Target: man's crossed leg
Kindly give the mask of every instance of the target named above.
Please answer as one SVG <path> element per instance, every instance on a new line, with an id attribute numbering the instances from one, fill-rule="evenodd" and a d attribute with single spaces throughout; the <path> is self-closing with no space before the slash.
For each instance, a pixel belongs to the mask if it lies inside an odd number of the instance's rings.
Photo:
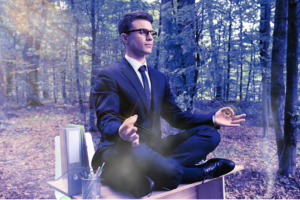
<path id="1" fill-rule="evenodd" d="M 216 173 L 220 175 L 227 173 L 234 168 L 234 162 L 222 164 L 231 166 L 223 166 L 225 171 L 219 171 L 222 169 L 214 169 L 217 167 L 221 168 L 222 163 L 218 160 L 213 161 L 206 164 L 195 166 L 204 158 L 217 147 L 220 141 L 220 136 L 217 130 L 207 125 L 202 125 L 177 134 L 168 136 L 160 140 L 151 142 L 146 144 L 141 141 L 137 147 L 132 147 L 131 143 L 123 140 L 107 149 L 103 154 L 95 154 L 92 163 L 95 169 L 104 162 L 106 163 L 103 173 L 104 182 L 116 189 L 122 190 L 126 190 L 133 194 L 136 198 L 148 194 L 147 186 L 145 186 L 144 182 L 148 183 L 147 177 L 153 180 L 156 189 L 176 189 L 180 183 L 191 183 L 204 180 L 206 178 L 213 178 L 214 174 L 210 173 Z M 147 187 L 145 190 L 140 190 L 139 187 Z M 206 177 L 209 175 L 213 177 Z M 137 189 L 138 193 L 135 192 Z"/>

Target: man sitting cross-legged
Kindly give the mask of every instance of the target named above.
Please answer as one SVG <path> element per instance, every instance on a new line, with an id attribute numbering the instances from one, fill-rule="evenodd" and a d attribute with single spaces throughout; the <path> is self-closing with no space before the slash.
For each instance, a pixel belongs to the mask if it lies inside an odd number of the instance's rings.
<path id="1" fill-rule="evenodd" d="M 126 48 L 126 55 L 119 63 L 115 63 L 103 69 L 98 73 L 92 94 L 94 99 L 97 117 L 97 126 L 102 135 L 100 144 L 93 158 L 92 165 L 96 170 L 104 162 L 106 162 L 102 176 L 105 183 L 116 189 L 125 190 L 136 197 L 141 197 L 150 193 L 154 189 L 174 189 L 181 183 L 191 183 L 220 176 L 231 171 L 235 166 L 232 161 L 225 159 L 212 159 L 201 165 L 196 165 L 218 146 L 221 137 L 214 126 L 239 126 L 240 121 L 244 121 L 245 114 L 236 116 L 231 108 L 227 107 L 220 109 L 214 114 L 205 115 L 201 114 L 191 114 L 182 112 L 175 102 L 171 92 L 169 82 L 164 74 L 147 65 L 146 56 L 152 52 L 153 40 L 156 34 L 152 27 L 152 16 L 142 11 L 135 11 L 125 15 L 118 23 L 118 30 L 121 38 Z M 186 130 L 175 135 L 169 135 L 161 140 L 161 131 L 160 116 L 164 119 L 173 127 Z"/>

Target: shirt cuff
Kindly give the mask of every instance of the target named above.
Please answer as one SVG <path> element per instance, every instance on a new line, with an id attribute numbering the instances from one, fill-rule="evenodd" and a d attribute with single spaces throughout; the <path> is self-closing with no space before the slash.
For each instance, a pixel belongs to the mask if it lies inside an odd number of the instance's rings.
<path id="1" fill-rule="evenodd" d="M 210 126 L 212 126 L 216 129 L 220 129 L 220 126 L 216 124 L 214 119 L 215 115 L 213 115 L 212 118 L 213 124 Z"/>

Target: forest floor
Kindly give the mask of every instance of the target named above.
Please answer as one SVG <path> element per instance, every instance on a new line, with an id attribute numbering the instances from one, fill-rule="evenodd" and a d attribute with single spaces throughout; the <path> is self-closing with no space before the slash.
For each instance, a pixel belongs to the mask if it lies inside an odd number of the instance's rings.
<path id="1" fill-rule="evenodd" d="M 55 199 L 54 190 L 48 186 L 46 182 L 55 180 L 55 150 L 54 137 L 59 135 L 59 125 L 71 124 L 83 124 L 80 117 L 78 104 L 63 106 L 62 104 L 58 104 L 43 102 L 45 106 L 37 107 L 11 105 L 7 108 L 9 120 L 5 122 L 0 120 L 0 199 Z M 226 198 L 231 199 L 251 198 L 252 199 L 279 198 L 300 199 L 300 183 L 296 181 L 300 179 L 299 157 L 297 152 L 297 170 L 296 177 L 284 177 L 276 174 L 278 167 L 278 160 L 274 129 L 271 122 L 268 137 L 263 137 L 263 129 L 261 125 L 261 103 L 253 103 L 241 102 L 235 108 L 233 103 L 226 106 L 232 106 L 237 114 L 247 113 L 246 122 L 241 123 L 241 127 L 222 127 L 219 131 L 221 138 L 221 142 L 215 151 L 208 155 L 208 159 L 216 157 L 229 159 L 234 161 L 238 165 L 242 165 L 245 169 L 237 173 L 226 176 L 225 181 Z M 209 101 L 197 103 L 195 113 L 207 113 L 216 111 L 222 106 L 217 102 L 213 103 Z M 165 136 L 167 132 L 175 135 L 177 130 L 167 126 L 165 122 L 162 122 L 162 131 Z M 100 133 L 92 133 L 95 149 L 100 141 Z"/>

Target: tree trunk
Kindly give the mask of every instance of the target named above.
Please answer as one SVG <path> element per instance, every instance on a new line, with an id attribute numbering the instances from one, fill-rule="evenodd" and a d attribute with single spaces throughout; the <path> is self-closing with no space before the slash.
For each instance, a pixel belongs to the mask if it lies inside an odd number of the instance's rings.
<path id="1" fill-rule="evenodd" d="M 199 27 L 199 22 L 197 14 L 196 17 L 196 49 L 196 64 L 197 68 L 201 70 L 200 73 L 200 79 L 203 79 L 202 74 L 202 66 L 203 60 L 201 59 L 203 54 L 199 44 L 199 40 L 203 38 L 203 33 L 202 35 L 203 28 L 203 24 L 204 2 L 202 2 L 201 20 L 201 27 Z M 197 80 L 194 82 L 196 83 L 195 88 L 195 94 L 197 94 Z M 202 94 L 199 95 L 201 95 L 201 99 L 199 100 L 202 100 Z M 198 74 L 198 69 L 197 72 Z M 201 81 L 200 84 L 201 86 Z"/>
<path id="2" fill-rule="evenodd" d="M 251 43 L 250 41 L 251 45 L 251 59 L 250 64 L 251 64 L 248 77 L 247 89 L 246 92 L 245 101 L 248 101 L 248 98 L 250 95 L 248 95 L 249 93 L 249 88 L 251 80 L 251 74 L 253 66 L 253 57 L 255 57 L 255 54 L 253 54 L 253 45 L 254 47 L 253 43 L 252 36 L 251 34 Z M 252 97 L 249 98 L 250 99 Z"/>
<path id="3" fill-rule="evenodd" d="M 5 84 L 0 84 L 0 100 L 1 98 L 0 105 L 0 120 L 6 120 L 7 116 L 6 111 L 5 113 L 6 99 L 6 91 Z M 0 40 L 0 83 L 4 83 L 5 82 L 4 79 L 5 73 L 2 61 L 2 48 L 1 37 Z"/>
<path id="4" fill-rule="evenodd" d="M 19 81 L 19 77 L 21 77 L 17 74 L 19 73 L 15 73 L 15 78 L 16 80 L 15 85 L 16 97 L 16 101 L 18 105 L 20 101 L 18 100 L 20 100 L 19 93 L 19 83 L 20 85 Z"/>
<path id="5" fill-rule="evenodd" d="M 64 106 L 67 104 L 67 100 L 66 83 L 66 78 L 67 74 L 66 69 L 67 71 L 68 62 L 67 62 L 69 54 L 68 55 L 69 49 L 69 37 L 67 40 L 66 51 L 66 55 L 64 59 L 63 64 L 61 71 L 62 88 L 62 94 Z M 72 46 L 73 45 L 70 45 L 70 49 Z M 70 51 L 71 53 L 71 48 Z"/>
<path id="6" fill-rule="evenodd" d="M 79 28 L 79 24 L 78 26 L 79 20 L 76 18 L 75 17 L 76 25 L 75 42 L 75 63 L 76 77 L 76 81 L 78 94 L 78 98 L 79 102 L 80 110 L 84 117 L 84 124 L 85 122 L 85 115 L 83 102 L 81 89 L 79 69 L 79 61 L 78 44 L 78 40 Z"/>
<path id="7" fill-rule="evenodd" d="M 248 77 L 248 79 L 246 91 L 245 101 L 248 101 L 248 97 L 249 95 L 248 96 L 250 83 L 251 81 L 250 82 L 251 78 L 252 66 L 250 66 Z M 251 65 L 252 63 L 253 56 L 251 53 Z"/>
<path id="8" fill-rule="evenodd" d="M 41 66 L 41 62 L 39 62 L 40 69 L 43 69 L 43 75 L 42 80 L 43 86 L 42 90 L 43 98 L 47 98 L 49 97 L 48 90 L 49 83 L 47 70 L 48 66 L 45 67 L 45 60 L 42 68 Z M 47 12 L 48 4 L 47 0 L 42 0 L 42 20 L 41 41 L 42 39 L 46 30 Z M 47 86 L 45 88 L 45 82 Z M 46 62 L 47 64 L 47 61 Z"/>
<path id="9" fill-rule="evenodd" d="M 237 69 L 236 74 L 237 83 L 236 85 L 235 96 L 237 102 L 238 100 L 238 96 L 239 82 L 239 69 L 237 66 L 236 71 Z"/>
<path id="10" fill-rule="evenodd" d="M 196 58 L 195 51 L 196 45 L 194 39 L 191 43 L 190 38 L 195 37 L 194 30 L 195 0 L 179 0 L 175 1 L 169 0 L 161 0 L 162 8 L 162 14 L 163 36 L 165 39 L 173 35 L 171 34 L 176 34 L 176 36 L 183 36 L 184 40 L 183 40 L 178 44 L 172 43 L 173 46 L 172 53 L 176 52 L 176 56 L 167 58 L 170 59 L 171 64 L 165 62 L 165 72 L 167 77 L 169 77 L 168 73 L 173 70 L 180 68 L 181 69 L 186 69 L 184 72 L 177 76 L 173 75 L 171 81 L 175 80 L 173 81 L 177 84 L 174 87 L 172 84 L 172 91 L 176 90 L 175 91 L 175 95 L 177 96 L 186 94 L 185 98 L 186 102 L 186 106 L 185 107 L 187 112 L 191 112 L 193 109 L 193 98 L 195 95 L 196 88 L 196 84 L 198 77 L 198 69 L 194 66 L 196 66 Z M 167 52 L 170 52 L 170 48 L 163 43 L 162 44 Z M 182 14 L 184 12 L 191 13 L 192 18 L 189 16 Z M 179 27 L 174 30 L 173 26 Z M 185 42 L 190 43 L 186 46 Z M 167 54 L 168 57 L 171 54 Z M 178 16 L 182 16 L 179 18 Z"/>
<path id="11" fill-rule="evenodd" d="M 220 85 L 219 89 L 218 87 L 220 96 L 218 99 L 224 99 L 223 94 L 223 73 L 224 69 L 223 65 L 218 63 L 218 59 L 217 61 L 218 71 L 219 69 L 218 73 L 220 80 L 220 84 L 219 87 Z M 221 26 L 218 30 L 218 38 L 217 51 L 217 55 L 221 54 L 220 53 L 221 41 Z M 219 23 L 222 24 L 222 21 Z"/>
<path id="12" fill-rule="evenodd" d="M 174 0 L 161 0 L 161 4 L 162 10 L 161 8 L 162 16 L 165 16 L 161 18 L 162 22 L 162 28 L 163 36 L 169 34 L 171 34 L 171 23 L 173 19 L 172 18 L 172 14 L 170 13 L 171 5 L 170 7 L 171 3 Z M 168 63 L 163 67 L 166 69 L 168 69 Z M 169 77 L 167 73 L 169 72 L 165 72 L 165 74 Z"/>
<path id="13" fill-rule="evenodd" d="M 282 175 L 286 176 L 290 175 L 295 176 L 296 164 L 297 129 L 291 122 L 297 120 L 297 115 L 293 116 L 297 111 L 297 103 L 298 97 L 297 93 L 298 75 L 298 46 L 299 24 L 299 0 L 288 0 L 288 26 L 287 49 L 287 61 L 286 63 L 287 75 L 286 98 L 285 105 L 284 132 L 284 145 L 283 156 L 281 161 L 282 165 Z"/>
<path id="14" fill-rule="evenodd" d="M 204 52 L 200 47 L 199 42 L 199 38 L 202 42 L 204 35 L 202 33 L 204 26 L 204 13 L 205 5 L 203 0 L 201 7 L 202 7 L 201 16 L 201 28 L 198 32 L 197 30 L 198 35 L 197 46 L 199 50 L 199 54 L 197 56 L 197 65 L 200 70 L 200 88 L 202 84 L 202 86 L 205 86 L 205 82 L 203 74 L 203 65 L 205 61 L 203 60 L 205 59 Z M 202 92 L 204 93 L 205 90 L 202 90 L 200 93 L 200 100 L 202 100 Z M 196 20 L 198 21 L 197 26 L 199 22 L 199 20 Z M 197 39 L 197 34 L 196 37 Z"/>
<path id="15" fill-rule="evenodd" d="M 231 4 L 232 4 L 231 0 L 230 1 L 229 18 L 229 30 L 228 35 L 229 33 L 228 45 L 227 60 L 228 64 L 227 75 L 227 79 L 226 96 L 226 101 L 228 101 L 230 86 L 230 75 L 231 63 L 230 65 L 231 61 L 230 57 L 231 45 L 231 40 L 232 30 L 232 26 L 231 9 Z"/>
<path id="16" fill-rule="evenodd" d="M 80 80 L 79 63 L 78 43 L 79 27 L 79 20 L 76 16 L 74 3 L 73 0 L 71 0 L 71 6 L 73 13 L 73 18 L 75 25 L 75 41 L 74 39 L 75 47 L 75 60 L 74 62 L 76 74 L 76 83 L 77 87 L 79 104 L 80 108 L 80 112 L 81 112 L 83 116 L 84 126 L 86 126 L 86 118 L 84 106 L 82 96 Z"/>
<path id="17" fill-rule="evenodd" d="M 159 62 L 160 48 L 160 41 L 158 41 L 157 46 L 156 56 L 156 60 L 154 68 L 155 69 L 159 70 L 158 69 Z M 158 37 L 159 37 L 161 33 L 162 17 L 161 18 L 162 12 L 162 4 L 160 4 L 160 9 L 159 24 Z"/>
<path id="18" fill-rule="evenodd" d="M 27 74 L 27 84 L 28 88 L 27 92 L 27 103 L 28 105 L 39 106 L 43 105 L 40 101 L 38 93 L 38 87 L 37 83 L 38 79 L 38 71 L 39 55 L 35 55 L 33 51 L 29 50 L 33 48 L 38 51 L 40 47 L 40 43 L 33 38 L 32 36 L 28 35 L 27 34 L 27 39 L 25 45 L 24 44 L 23 56 L 24 60 L 27 64 L 28 73 Z"/>
<path id="19" fill-rule="evenodd" d="M 191 113 L 193 109 L 194 99 L 194 97 L 196 93 L 196 88 L 198 77 L 198 68 L 197 68 L 193 70 L 188 74 L 183 74 L 184 83 L 184 90 L 187 91 L 190 98 L 190 101 L 188 102 L 187 109 L 186 113 Z M 195 53 L 195 49 L 196 43 L 194 47 L 195 48 L 190 48 L 188 52 L 184 53 L 182 52 L 181 57 L 182 55 L 183 64 L 184 68 L 196 67 L 195 66 L 196 62 Z M 192 31 L 194 27 L 194 18 L 192 22 L 188 17 L 184 22 L 180 20 L 178 22 L 179 29 L 178 33 L 181 33 L 183 29 L 187 30 L 187 29 L 191 31 L 192 32 L 190 35 L 191 37 L 195 36 L 193 31 Z M 189 11 L 189 12 L 192 16 L 196 17 L 195 9 L 194 4 L 195 6 L 195 0 L 177 0 L 178 4 L 178 9 L 181 9 L 186 6 L 193 6 Z M 188 77 L 194 77 L 190 79 Z"/>
<path id="20" fill-rule="evenodd" d="M 216 44 L 215 33 L 215 28 L 213 23 L 214 15 L 212 9 L 212 3 L 208 5 L 208 10 L 209 28 L 210 26 L 209 31 L 210 35 L 211 43 L 212 54 L 211 69 L 213 69 L 216 74 L 215 81 L 215 85 L 216 89 L 215 92 L 215 96 L 216 100 L 220 100 L 222 97 L 222 70 L 218 64 L 218 56 Z"/>
<path id="21" fill-rule="evenodd" d="M 255 72 L 255 61 L 256 63 L 255 54 L 255 50 L 254 51 L 254 57 L 253 61 L 254 67 L 252 75 L 252 82 L 253 80 L 252 86 L 253 84 L 252 91 L 253 100 L 255 103 L 256 99 L 256 89 L 254 76 Z M 255 47 L 253 48 L 255 49 Z"/>
<path id="22" fill-rule="evenodd" d="M 85 67 L 84 62 L 84 55 L 82 55 L 81 58 L 81 72 L 82 70 L 81 79 L 84 81 L 82 81 L 83 97 L 83 101 L 87 100 L 86 99 L 86 95 L 85 97 L 86 93 L 85 87 L 86 81 L 85 74 L 84 65 Z M 81 36 L 81 46 L 83 46 L 82 43 L 83 39 Z"/>
<path id="23" fill-rule="evenodd" d="M 92 90 L 93 85 L 94 87 L 95 80 L 97 63 L 96 62 L 96 54 L 95 50 L 96 44 L 96 32 L 95 13 L 95 0 L 91 0 L 91 13 L 90 20 L 92 28 L 92 60 L 91 79 L 91 83 L 90 96 L 89 101 L 90 99 L 90 131 L 97 131 L 97 129 L 95 125 L 95 116 L 94 99 L 93 99 L 91 94 Z"/>
<path id="24" fill-rule="evenodd" d="M 269 126 L 268 117 L 268 113 L 267 100 L 268 102 L 267 93 L 267 80 L 266 76 L 263 76 L 262 79 L 263 90 L 262 91 L 263 107 L 262 111 L 263 109 L 263 137 L 269 136 L 268 135 L 268 130 Z"/>
<path id="25" fill-rule="evenodd" d="M 48 67 L 49 69 L 48 63 L 46 60 L 43 65 L 43 98 L 45 99 L 49 98 L 49 78 L 48 80 L 49 75 L 47 71 Z"/>
<path id="26" fill-rule="evenodd" d="M 241 68 L 240 75 L 240 96 L 239 100 L 242 101 L 243 97 L 242 93 L 243 79 L 243 25 L 242 16 L 242 12 L 241 8 L 242 6 L 241 4 L 239 9 L 240 23 L 240 35 L 239 33 L 240 39 L 240 49 L 241 47 L 240 56 L 240 70 Z"/>
<path id="27" fill-rule="evenodd" d="M 256 65 L 256 59 L 255 57 L 256 53 L 254 43 L 252 47 L 253 47 L 253 66 L 252 81 L 253 82 L 252 85 L 253 85 L 252 90 L 253 101 L 255 102 L 256 99 L 254 98 L 256 97 L 255 94 L 256 89 L 255 86 L 255 81 L 254 77 Z M 251 33 L 251 37 L 252 39 L 252 35 Z"/>
<path id="28" fill-rule="evenodd" d="M 63 65 L 63 68 L 61 73 L 62 83 L 62 93 L 63 101 L 64 105 L 67 104 L 67 99 L 66 84 L 66 73 L 67 75 L 66 70 L 66 65 Z M 67 47 L 68 49 L 68 46 Z"/>
<path id="29" fill-rule="evenodd" d="M 283 167 L 283 163 L 281 159 L 284 145 L 284 134 L 283 130 L 284 122 L 285 95 L 285 89 L 283 73 L 284 65 L 285 46 L 286 36 L 286 27 L 287 5 L 287 0 L 276 0 L 275 20 L 274 27 L 272 55 L 271 70 L 271 100 L 273 115 L 275 130 L 277 148 L 279 165 L 279 172 Z"/>
<path id="30" fill-rule="evenodd" d="M 267 74 L 269 62 L 269 57 L 268 53 L 269 47 L 270 27 L 270 17 L 271 11 L 269 2 L 264 3 L 266 4 L 261 4 L 261 15 L 260 30 L 261 38 L 260 42 L 261 46 L 260 56 L 261 60 L 261 64 L 263 68 L 262 78 L 263 88 L 263 92 L 262 97 L 263 95 L 263 124 L 264 130 L 263 135 L 265 138 L 268 134 L 268 129 L 269 125 L 268 118 L 268 106 L 267 85 Z"/>
<path id="31" fill-rule="evenodd" d="M 40 102 L 38 87 L 37 83 L 38 81 L 38 76 L 39 58 L 40 60 L 39 52 L 43 35 L 41 31 L 38 36 L 35 37 L 28 32 L 25 35 L 26 41 L 24 45 L 23 54 L 23 58 L 28 67 L 27 80 L 28 91 L 27 96 L 27 104 L 30 105 L 36 106 L 40 106 L 44 105 Z M 33 4 L 30 2 L 26 1 L 26 5 L 30 8 Z M 45 0 L 41 1 L 42 7 L 45 7 Z M 41 25 L 42 27 L 46 23 L 44 19 L 43 18 Z M 35 53 L 38 52 L 37 54 Z"/>
<path id="32" fill-rule="evenodd" d="M 13 44 L 13 51 L 12 55 L 10 55 L 7 59 L 9 60 L 5 62 L 6 64 L 6 83 L 7 81 L 6 88 L 6 96 L 7 100 L 13 100 L 13 82 L 17 79 L 13 76 L 17 73 L 14 73 L 15 69 L 15 65 L 14 62 L 16 59 L 16 36 L 13 32 L 12 34 L 14 46 Z"/>
<path id="33" fill-rule="evenodd" d="M 15 77 L 14 76 L 15 80 L 15 86 L 16 98 L 16 102 L 19 103 L 19 81 L 20 77 L 18 73 L 14 73 Z M 16 41 L 17 34 L 16 31 L 13 35 L 14 45 L 14 52 L 16 52 L 16 46 L 17 42 Z M 17 70 L 17 66 L 15 63 L 15 67 L 14 65 L 16 72 Z M 16 55 L 14 55 L 14 60 L 16 60 Z"/>
<path id="34" fill-rule="evenodd" d="M 223 98 L 221 99 L 226 100 L 226 89 L 227 77 L 226 79 L 227 71 L 226 73 L 227 68 L 226 64 L 227 60 L 227 57 L 225 55 L 226 49 L 226 45 L 224 43 L 223 46 L 223 55 L 225 56 L 221 56 L 223 57 L 223 63 L 222 63 L 224 67 L 222 68 L 224 68 L 222 72 L 223 82 L 223 92 L 222 90 Z M 223 36 L 222 40 L 225 41 L 226 41 L 226 28 L 228 27 L 224 26 L 223 32 L 222 36 L 223 34 Z"/>
<path id="35" fill-rule="evenodd" d="M 13 75 L 14 67 L 12 62 L 9 61 L 4 63 L 6 63 L 6 95 L 8 100 L 12 100 L 13 94 Z"/>
<path id="36" fill-rule="evenodd" d="M 53 87 L 54 85 L 53 94 L 54 102 L 57 103 L 57 92 L 56 83 L 55 70 L 54 65 L 52 65 L 53 75 Z"/>

